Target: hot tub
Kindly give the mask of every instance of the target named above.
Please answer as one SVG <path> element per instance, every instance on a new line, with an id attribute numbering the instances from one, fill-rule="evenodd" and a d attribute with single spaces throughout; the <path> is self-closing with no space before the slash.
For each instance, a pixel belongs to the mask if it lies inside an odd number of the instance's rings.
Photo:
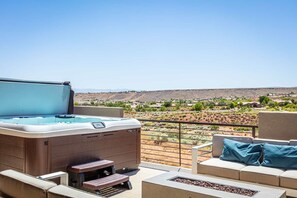
<path id="1" fill-rule="evenodd" d="M 1 94 L 0 101 L 0 170 L 13 169 L 34 175 L 40 175 L 58 171 L 66 171 L 68 166 L 89 162 L 100 159 L 114 160 L 116 169 L 131 168 L 137 168 L 140 162 L 140 123 L 135 119 L 117 118 L 76 115 L 72 115 L 73 103 L 73 96 L 69 83 L 54 83 L 25 81 L 6 79 L 0 79 L 0 90 Z"/>

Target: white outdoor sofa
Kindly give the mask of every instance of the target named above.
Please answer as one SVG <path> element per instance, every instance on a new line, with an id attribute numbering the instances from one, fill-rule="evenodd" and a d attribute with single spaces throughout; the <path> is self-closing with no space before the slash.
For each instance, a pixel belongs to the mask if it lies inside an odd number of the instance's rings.
<path id="1" fill-rule="evenodd" d="M 297 140 L 289 140 L 291 141 L 280 140 L 264 139 L 241 136 L 236 136 L 215 134 L 212 141 L 203 145 L 197 146 L 192 147 L 192 173 L 197 174 L 204 174 L 236 180 L 240 180 L 246 182 L 250 182 L 273 186 L 289 189 L 293 190 L 294 197 L 297 196 L 297 170 L 287 170 L 281 169 L 262 166 L 251 166 L 236 162 L 226 161 L 220 159 L 224 145 L 224 140 L 225 138 L 241 142 L 250 143 L 268 143 L 278 145 L 297 145 Z M 212 158 L 201 162 L 199 162 L 199 154 L 205 152 L 206 148 L 210 148 L 212 154 Z"/>

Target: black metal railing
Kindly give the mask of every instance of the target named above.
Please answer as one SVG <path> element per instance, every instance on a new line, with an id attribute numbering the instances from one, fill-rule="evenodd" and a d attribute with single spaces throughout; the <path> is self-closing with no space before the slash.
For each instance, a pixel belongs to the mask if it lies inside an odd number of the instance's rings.
<path id="1" fill-rule="evenodd" d="M 166 120 L 164 120 L 137 119 L 142 122 L 141 142 L 142 156 L 142 161 L 152 162 L 190 168 L 191 166 L 191 149 L 193 146 L 202 144 L 211 141 L 213 134 L 219 133 L 222 134 L 228 134 L 257 137 L 257 130 L 258 126 L 254 125 L 233 124 L 219 123 L 193 122 Z"/>

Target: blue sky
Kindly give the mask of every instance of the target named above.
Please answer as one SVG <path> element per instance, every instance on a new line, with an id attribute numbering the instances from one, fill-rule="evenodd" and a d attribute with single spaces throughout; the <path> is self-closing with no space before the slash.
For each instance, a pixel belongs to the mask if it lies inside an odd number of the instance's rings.
<path id="1" fill-rule="evenodd" d="M 229 1 L 211 0 L 148 0 L 144 1 L 112 0 L 41 0 L 32 1 L 2 0 L 0 4 L 0 77 L 36 80 L 65 81 L 71 81 L 74 88 L 151 90 L 174 89 L 267 87 L 297 86 L 297 1 L 293 0 L 274 1 L 270 0 Z"/>

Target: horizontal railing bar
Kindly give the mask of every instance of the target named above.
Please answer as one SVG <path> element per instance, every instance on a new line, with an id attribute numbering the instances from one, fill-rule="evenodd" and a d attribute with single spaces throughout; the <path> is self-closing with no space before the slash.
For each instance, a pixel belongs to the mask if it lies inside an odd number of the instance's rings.
<path id="1" fill-rule="evenodd" d="M 144 157 L 147 159 L 151 160 L 155 162 L 165 162 L 178 164 L 180 162 L 176 162 L 165 160 L 159 160 L 154 158 Z M 183 163 L 180 164 L 184 165 L 191 166 L 191 164 Z"/>
<path id="2" fill-rule="evenodd" d="M 160 151 L 165 152 L 172 152 L 170 151 L 164 151 L 156 149 L 150 149 L 146 147 L 142 148 L 145 150 L 148 150 Z M 191 148 L 180 148 L 184 151 L 191 151 Z M 173 149 L 177 149 L 179 148 L 173 147 L 165 147 L 164 148 Z M 147 146 L 149 145 L 144 145 Z"/>
<path id="3" fill-rule="evenodd" d="M 145 161 L 151 161 L 149 160 L 156 162 L 160 162 L 158 163 L 163 162 L 167 162 L 173 164 L 171 163 L 177 164 L 180 162 L 175 162 L 167 160 L 152 158 L 145 156 L 147 157 L 142 157 L 142 160 Z M 183 163 L 183 162 L 180 164 L 190 166 L 192 165 L 191 163 L 187 164 L 189 163 Z M 188 159 L 182 158 L 183 161 L 191 161 L 191 159 Z"/>
<path id="4" fill-rule="evenodd" d="M 145 140 L 148 141 L 161 141 L 159 142 L 173 144 L 178 144 L 178 142 L 164 141 L 162 142 L 162 140 Z M 182 143 L 182 145 L 192 146 L 196 146 L 197 145 L 189 144 Z M 142 143 L 143 145 L 154 146 L 156 145 Z M 162 146 L 165 148 L 176 148 L 176 147 Z M 203 143 L 207 142 L 211 142 L 209 141 L 201 141 L 202 143 L 205 142 Z"/>
<path id="5" fill-rule="evenodd" d="M 184 127 L 183 125 L 182 129 L 185 130 L 192 130 L 199 131 L 203 132 L 201 131 L 217 132 L 226 132 L 226 130 L 222 130 L 218 129 L 214 130 L 208 129 L 200 129 L 194 128 Z M 231 132 L 252 132 L 252 128 L 254 127 L 237 127 L 240 128 L 247 128 L 250 130 L 244 130 L 228 131 Z M 172 129 L 176 129 L 178 128 L 164 127 L 158 127 L 161 128 Z M 175 133 L 177 132 L 173 132 L 176 130 L 174 130 L 170 132 Z M 230 126 L 235 128 L 237 126 Z M 145 126 L 147 128 L 151 128 L 146 126 Z M 143 129 L 145 131 L 146 131 L 144 127 Z M 160 131 L 155 131 L 158 132 Z M 194 125 L 193 123 L 192 125 Z M 162 132 L 161 130 L 160 132 Z"/>
<path id="6" fill-rule="evenodd" d="M 148 130 L 149 131 L 143 130 L 141 131 L 144 132 L 149 132 L 154 133 L 152 132 L 159 133 L 166 133 L 179 134 L 178 130 L 177 132 L 164 131 L 160 131 L 152 130 L 154 131 Z M 186 133 L 185 132 L 185 134 L 186 134 Z"/>
<path id="7" fill-rule="evenodd" d="M 177 129 L 178 131 L 178 125 L 175 127 L 161 126 L 158 127 L 160 128 L 173 129 Z M 146 125 L 142 126 L 143 127 L 150 128 L 153 126 L 144 126 Z"/>
<path id="8" fill-rule="evenodd" d="M 228 132 L 232 133 L 230 132 L 237 133 L 250 133 L 252 132 L 252 128 L 251 126 L 251 130 L 246 131 L 240 130 L 241 131 L 233 130 L 208 130 L 204 129 L 206 130 L 198 129 L 200 130 L 188 128 L 182 128 L 182 130 L 187 130 L 193 132 L 188 134 L 198 134 L 207 132 L 210 133 L 223 133 Z M 173 131 L 167 130 L 169 131 L 164 131 L 153 129 L 155 130 L 150 130 L 142 129 L 143 132 L 149 132 L 164 133 L 164 132 L 171 133 L 180 133 L 177 131 Z M 187 134 L 189 133 L 182 132 L 182 134 Z"/>
<path id="9" fill-rule="evenodd" d="M 199 154 L 199 156 L 204 156 L 208 154 L 211 154 L 209 153 L 201 153 L 203 154 Z"/>
<path id="10" fill-rule="evenodd" d="M 193 164 L 182 163 L 182 165 L 191 166 Z"/>
<path id="11" fill-rule="evenodd" d="M 164 131 L 160 132 L 156 131 L 142 131 L 142 135 L 144 136 L 148 136 L 151 134 L 147 134 L 148 132 L 151 133 L 162 133 L 165 134 L 163 133 L 167 134 L 165 133 L 170 134 L 177 134 L 179 133 L 172 132 L 168 132 Z M 208 137 L 212 137 L 212 135 L 210 134 L 211 135 L 204 134 L 202 134 L 206 132 L 202 132 L 200 133 L 181 133 L 181 135 L 199 135 Z M 242 133 L 251 134 L 252 132 L 253 131 L 246 132 L 248 131 L 242 132 L 228 131 L 224 131 L 221 133 Z M 157 134 L 155 135 L 150 135 L 153 136 L 158 136 Z M 215 133 L 217 134 L 222 134 L 220 133 Z M 208 132 L 211 133 L 212 133 L 212 132 Z M 214 133 L 216 132 L 213 132 Z"/>
<path id="12" fill-rule="evenodd" d="M 178 154 L 178 152 L 162 151 L 163 150 L 151 149 L 143 148 L 144 150 L 153 151 L 163 152 L 168 153 Z M 142 153 L 144 153 L 143 151 Z"/>
<path id="13" fill-rule="evenodd" d="M 150 133 L 162 133 L 173 134 L 177 134 L 179 133 L 167 132 L 163 131 L 163 132 L 150 131 Z M 202 135 L 202 134 L 201 133 L 197 134 L 199 133 L 181 133 L 181 135 Z M 153 135 L 142 133 L 142 135 L 147 136 L 159 136 L 156 134 L 157 135 Z M 203 135 L 204 136 L 213 136 L 211 135 Z M 234 133 L 233 130 L 232 132 Z"/>
<path id="14" fill-rule="evenodd" d="M 155 158 L 149 158 L 149 157 L 145 157 L 146 159 L 151 159 L 155 161 L 158 161 L 159 162 L 161 161 L 161 162 L 168 162 L 169 163 L 179 164 L 179 162 L 177 161 L 176 163 L 175 161 L 169 161 L 169 160 L 159 160 Z M 178 160 L 178 159 L 177 160 Z"/>
<path id="15" fill-rule="evenodd" d="M 177 156 L 172 156 L 157 154 L 155 154 L 143 152 L 142 154 L 151 155 L 163 157 L 170 158 L 177 158 Z M 178 154 L 178 153 L 177 152 L 177 154 Z M 161 159 L 160 158 L 160 160 L 161 160 Z"/>
<path id="16" fill-rule="evenodd" d="M 142 132 L 151 133 L 171 133 L 173 134 L 178 133 L 176 134 L 180 133 L 178 131 L 164 130 L 166 129 L 162 130 L 154 129 L 147 130 L 142 128 Z"/>
<path id="17" fill-rule="evenodd" d="M 163 146 L 163 148 L 170 148 L 177 149 L 179 147 L 175 147 L 165 146 L 167 147 Z M 142 145 L 150 146 L 154 146 L 156 145 L 146 144 L 142 143 Z"/>
<path id="18" fill-rule="evenodd" d="M 166 141 L 158 140 L 143 140 L 146 141 L 160 141 L 162 143 L 175 144 L 179 144 L 179 142 Z M 189 144 L 183 143 L 180 145 L 185 146 L 198 146 L 195 144 Z M 144 145 L 153 146 L 157 146 L 157 145 L 156 145 L 141 143 Z M 163 146 L 161 147 L 168 148 L 177 148 L 175 147 Z M 204 143 L 209 142 L 211 141 L 201 141 L 201 143 Z M 195 141 L 194 139 L 193 141 Z M 159 144 L 158 147 L 159 146 L 160 146 Z M 191 149 L 190 147 L 189 149 Z"/>
<path id="19" fill-rule="evenodd" d="M 165 151 L 156 149 L 142 148 L 142 149 L 146 150 L 157 151 L 171 153 L 179 153 L 177 152 Z M 169 148 L 178 149 L 176 147 L 162 147 L 165 148 Z M 180 148 L 183 150 L 188 150 L 188 151 L 192 149 Z M 189 155 L 191 155 L 190 153 Z"/>
<path id="20" fill-rule="evenodd" d="M 151 137 L 164 137 L 169 138 L 173 138 L 175 137 L 166 136 L 154 135 L 146 134 L 142 134 L 142 136 Z M 193 140 L 188 138 L 183 138 L 181 139 L 188 140 Z M 210 140 L 208 139 L 193 139 L 196 140 Z M 191 135 L 194 136 L 196 135 Z M 211 137 L 213 136 L 208 136 Z"/>
<path id="21" fill-rule="evenodd" d="M 196 142 L 202 143 L 211 142 L 211 140 L 209 139 L 192 139 L 186 138 L 188 139 L 183 138 L 182 140 L 194 141 L 198 141 Z M 141 140 L 146 141 L 154 141 L 158 139 L 151 139 L 147 138 L 149 139 L 142 138 Z M 167 140 L 168 141 L 163 141 L 164 142 L 172 143 L 176 143 L 175 141 L 171 141 Z M 170 137 L 167 139 L 173 139 L 173 140 L 175 139 Z M 181 144 L 188 145 L 190 145 L 188 144 L 184 143 Z M 196 146 L 196 144 L 190 144 L 191 145 Z M 150 136 L 153 137 L 159 137 L 157 136 Z M 159 141 L 161 141 L 161 140 L 162 139 L 158 140 Z"/>
<path id="22" fill-rule="evenodd" d="M 188 161 L 193 161 L 191 159 L 185 158 L 180 158 L 183 160 Z M 183 154 L 182 153 L 182 155 L 183 155 Z"/>
<path id="23" fill-rule="evenodd" d="M 209 125 L 226 126 L 241 127 L 245 127 L 258 128 L 258 126 L 256 125 L 248 125 L 236 124 L 220 123 L 216 123 L 200 122 L 193 122 L 181 121 L 165 120 L 159 120 L 143 119 L 137 118 L 137 120 L 145 122 L 152 122 L 169 123 L 173 123 L 180 124 L 178 123 L 185 124 L 190 124 L 205 125 Z"/>
<path id="24" fill-rule="evenodd" d="M 178 142 L 173 142 L 167 141 L 163 141 L 164 143 L 178 144 Z M 161 141 L 163 140 L 149 140 L 152 141 L 158 141 L 163 142 Z M 148 141 L 148 140 L 147 139 L 147 141 Z M 163 145 L 163 147 L 164 147 L 164 146 Z"/>
<path id="25" fill-rule="evenodd" d="M 141 134 L 144 136 L 148 136 L 152 137 L 156 136 L 163 137 L 159 135 L 155 135 L 145 134 Z M 165 137 L 169 137 L 167 136 L 162 136 Z"/>
<path id="26" fill-rule="evenodd" d="M 205 135 L 199 134 L 195 133 L 197 134 L 193 133 L 183 133 L 180 135 L 185 136 L 183 135 L 196 136 L 194 135 L 198 136 L 196 135 L 200 136 L 211 137 L 214 135 Z M 159 136 L 161 135 L 154 134 L 150 134 L 142 133 L 143 136 Z M 172 134 L 173 133 L 168 132 L 170 133 L 166 133 L 168 134 Z M 179 133 L 175 133 L 173 134 L 178 134 Z M 165 133 L 167 132 L 162 132 Z"/>
<path id="27" fill-rule="evenodd" d="M 148 155 L 152 155 L 163 158 L 164 157 L 168 158 L 177 159 L 178 160 L 179 159 L 178 156 L 174 156 L 160 155 L 151 154 L 147 153 L 143 153 L 147 155 L 145 156 L 146 158 L 147 156 Z M 162 161 L 164 160 L 162 159 L 158 159 Z M 156 159 L 155 157 L 154 159 Z"/>

